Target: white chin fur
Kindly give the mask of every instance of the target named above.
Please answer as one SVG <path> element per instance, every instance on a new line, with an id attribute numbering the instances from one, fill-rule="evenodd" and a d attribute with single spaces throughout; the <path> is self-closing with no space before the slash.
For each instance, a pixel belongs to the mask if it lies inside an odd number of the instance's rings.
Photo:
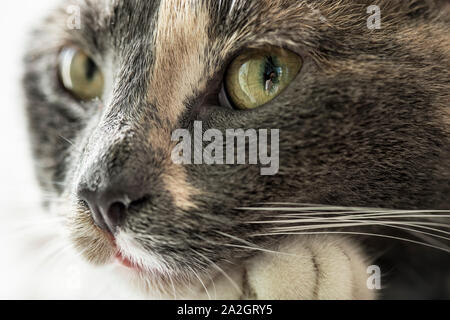
<path id="1" fill-rule="evenodd" d="M 161 259 L 147 251 L 130 235 L 122 231 L 120 231 L 115 237 L 117 246 L 121 254 L 133 263 L 150 274 L 170 276 L 172 272 Z"/>

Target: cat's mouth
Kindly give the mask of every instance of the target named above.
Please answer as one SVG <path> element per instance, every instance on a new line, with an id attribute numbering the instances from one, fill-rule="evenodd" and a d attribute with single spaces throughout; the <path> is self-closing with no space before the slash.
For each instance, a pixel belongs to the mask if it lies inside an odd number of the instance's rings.
<path id="1" fill-rule="evenodd" d="M 146 268 L 145 268 L 138 263 L 133 259 L 128 258 L 126 254 L 122 253 L 122 251 L 115 244 L 115 251 L 116 251 L 115 255 L 113 259 L 113 263 L 119 264 L 119 265 L 138 272 L 145 272 Z"/>
<path id="2" fill-rule="evenodd" d="M 133 262 L 125 256 L 118 250 L 115 256 L 115 262 L 116 260 L 119 264 L 124 266 L 130 269 L 133 269 L 138 271 L 142 271 L 142 268 L 137 264 Z"/>
<path id="3" fill-rule="evenodd" d="M 152 278 L 162 278 L 173 275 L 173 271 L 167 265 L 162 257 L 150 253 L 146 250 L 131 236 L 124 232 L 120 231 L 113 237 L 114 239 L 113 243 L 115 248 L 114 262 L 120 265 L 151 277 Z"/>
<path id="4" fill-rule="evenodd" d="M 242 291 L 228 275 L 224 277 L 221 272 L 214 269 L 208 270 L 203 274 L 192 269 L 188 272 L 177 271 L 169 267 L 166 263 L 163 258 L 147 251 L 130 235 L 124 232 L 120 232 L 114 236 L 114 240 L 115 253 L 113 263 L 130 271 L 136 284 L 147 293 L 154 298 L 159 294 L 168 294 L 168 298 L 176 298 L 179 293 L 181 297 L 186 294 L 205 299 L 207 298 L 211 299 L 210 292 L 215 291 L 222 286 L 228 288 L 230 280 L 236 288 L 231 291 L 241 295 Z M 242 268 L 235 268 L 232 277 L 239 277 Z"/>

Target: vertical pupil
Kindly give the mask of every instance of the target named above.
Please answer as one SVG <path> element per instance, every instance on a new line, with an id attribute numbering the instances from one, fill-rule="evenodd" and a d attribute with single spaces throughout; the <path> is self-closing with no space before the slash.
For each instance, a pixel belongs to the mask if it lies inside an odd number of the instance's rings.
<path id="1" fill-rule="evenodd" d="M 88 80 L 92 80 L 96 72 L 97 68 L 95 64 L 92 60 L 93 59 L 87 58 L 85 64 L 85 68 L 86 74 L 85 72 L 86 77 Z"/>
<path id="2" fill-rule="evenodd" d="M 265 91 L 270 91 L 273 87 L 276 82 L 278 75 L 278 69 L 275 64 L 274 60 L 272 56 L 268 56 L 265 60 L 264 70 L 263 74 L 263 78 Z"/>

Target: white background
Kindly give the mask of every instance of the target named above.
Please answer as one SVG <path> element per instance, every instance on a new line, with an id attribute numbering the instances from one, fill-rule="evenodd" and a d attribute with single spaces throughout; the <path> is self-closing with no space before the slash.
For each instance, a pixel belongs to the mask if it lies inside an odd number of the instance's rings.
<path id="1" fill-rule="evenodd" d="M 21 62 L 26 42 L 26 36 L 30 29 L 55 0 L 16 0 L 14 1 L 3 1 L 0 13 L 0 144 L 1 151 L 0 162 L 0 298 L 28 298 L 24 284 L 21 280 L 27 278 L 29 274 L 21 274 L 22 264 L 26 260 L 21 258 L 20 250 L 25 242 L 26 232 L 22 237 L 17 236 L 24 228 L 19 227 L 20 221 L 25 221 L 33 211 L 39 212 L 39 196 L 33 174 L 28 147 L 28 139 L 24 117 L 20 82 L 22 71 Z"/>
<path id="2" fill-rule="evenodd" d="M 96 269 L 81 263 L 68 263 L 61 253 L 49 254 L 42 237 L 35 236 L 40 233 L 45 236 L 44 214 L 40 206 L 40 193 L 35 181 L 29 149 L 20 80 L 23 73 L 21 62 L 27 44 L 26 41 L 32 27 L 41 21 L 53 9 L 58 0 L 15 0 L 2 2 L 0 13 L 0 147 L 1 152 L 0 159 L 0 299 L 13 299 L 88 298 L 134 298 L 118 289 L 117 283 L 112 290 L 106 274 L 111 270 Z"/>
<path id="3" fill-rule="evenodd" d="M 55 0 L 15 0 L 13 1 L 3 1 L 0 13 L 0 109 L 0 140 L 1 146 L 0 169 L 0 191 L 1 207 L 0 212 L 2 216 L 11 214 L 8 210 L 10 206 L 23 205 L 36 200 L 36 191 L 33 184 L 35 180 L 29 179 L 32 174 L 27 143 L 28 138 L 25 128 L 25 122 L 23 118 L 23 107 L 20 83 L 22 72 L 21 62 L 26 44 L 26 39 L 32 25 L 36 22 Z"/>

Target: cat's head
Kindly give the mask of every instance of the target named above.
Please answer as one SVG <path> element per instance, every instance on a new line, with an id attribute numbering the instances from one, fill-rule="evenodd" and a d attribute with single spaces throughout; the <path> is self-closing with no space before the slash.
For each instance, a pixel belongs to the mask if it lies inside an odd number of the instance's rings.
<path id="1" fill-rule="evenodd" d="M 370 29 L 372 1 L 314 1 L 284 0 L 184 1 L 179 0 L 139 1 L 84 1 L 66 2 L 35 31 L 28 47 L 25 80 L 27 107 L 38 176 L 43 189 L 51 194 L 50 205 L 67 204 L 59 213 L 69 217 L 73 241 L 87 258 L 96 263 L 107 262 L 118 256 L 164 278 L 167 274 L 181 278 L 206 271 L 253 254 L 249 244 L 263 245 L 279 238 L 254 235 L 267 233 L 272 224 L 251 223 L 271 218 L 274 212 L 241 208 L 282 202 L 399 208 L 448 208 L 450 195 L 450 120 L 449 97 L 450 77 L 449 24 L 441 1 L 377 1 L 381 11 L 381 28 Z M 203 131 L 216 128 L 225 138 L 227 129 L 279 130 L 278 155 L 279 163 L 275 174 L 261 175 L 263 164 L 175 164 L 173 157 L 177 142 L 171 139 L 176 129 L 187 129 L 193 135 L 195 121 L 201 121 Z M 272 148 L 276 138 L 268 140 L 266 147 Z"/>

